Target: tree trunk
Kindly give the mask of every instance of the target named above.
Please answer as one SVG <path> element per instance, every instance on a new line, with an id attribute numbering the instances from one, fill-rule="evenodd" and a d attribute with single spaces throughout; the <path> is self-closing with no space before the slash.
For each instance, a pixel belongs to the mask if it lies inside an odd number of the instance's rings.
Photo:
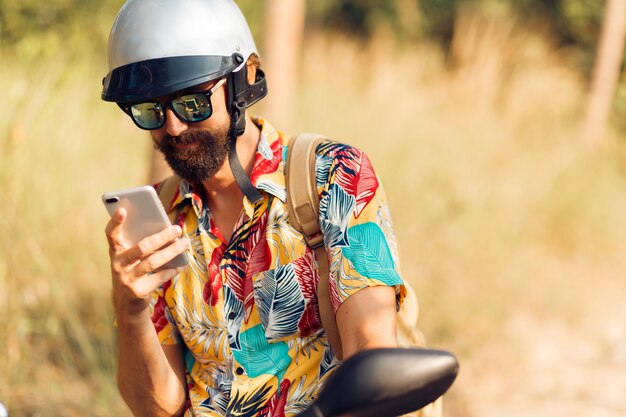
<path id="1" fill-rule="evenodd" d="M 623 60 L 626 35 L 626 0 L 606 0 L 601 34 L 597 52 L 590 92 L 588 97 L 584 130 L 585 140 L 592 146 L 597 146 L 604 134 L 610 113 L 615 92 L 618 83 L 621 65 Z"/>
<path id="2" fill-rule="evenodd" d="M 288 125 L 291 121 L 295 92 L 298 82 L 299 63 L 306 13 L 306 0 L 268 0 L 266 8 L 264 48 L 262 59 L 262 65 L 266 72 L 268 85 L 268 95 L 264 102 L 264 110 L 268 118 L 278 126 Z"/>
<path id="3" fill-rule="evenodd" d="M 419 0 L 396 0 L 396 12 L 398 15 L 398 19 L 401 31 L 403 35 L 413 36 L 420 35 L 420 13 Z"/>

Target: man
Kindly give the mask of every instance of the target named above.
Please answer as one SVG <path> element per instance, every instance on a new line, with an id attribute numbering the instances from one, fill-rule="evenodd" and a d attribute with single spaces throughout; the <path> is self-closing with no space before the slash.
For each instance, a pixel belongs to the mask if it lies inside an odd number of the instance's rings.
<path id="1" fill-rule="evenodd" d="M 245 19 L 232 0 L 129 0 L 118 13 L 109 38 L 109 72 L 105 78 L 102 99 L 116 102 L 140 128 L 150 131 L 155 147 L 161 152 L 177 176 L 156 187 L 162 198 L 167 187 L 176 184 L 165 205 L 177 224 L 130 247 L 121 234 L 127 214 L 120 208 L 105 227 L 110 249 L 114 304 L 119 340 L 118 384 L 123 397 L 136 416 L 295 416 L 309 405 L 340 360 L 332 350 L 320 321 L 316 290 L 319 277 L 314 256 L 301 235 L 289 223 L 285 201 L 284 153 L 290 139 L 261 118 L 250 118 L 245 109 L 266 94 L 264 74 L 259 68 L 258 54 Z M 407 292 L 398 274 L 395 242 L 384 194 L 367 156 L 355 148 L 331 142 L 317 147 L 316 176 L 321 199 L 320 222 L 331 267 L 330 292 L 344 359 L 363 349 L 396 346 L 396 312 Z M 159 270 L 160 266 L 184 251 L 191 263 L 177 270 Z"/>

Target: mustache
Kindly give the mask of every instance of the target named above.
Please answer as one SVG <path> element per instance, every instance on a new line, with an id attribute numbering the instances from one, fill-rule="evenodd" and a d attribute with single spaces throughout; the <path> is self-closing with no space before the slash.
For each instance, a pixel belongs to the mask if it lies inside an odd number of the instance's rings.
<path id="1" fill-rule="evenodd" d="M 161 142 L 166 145 L 185 145 L 196 142 L 202 142 L 211 141 L 215 140 L 207 132 L 199 131 L 186 131 L 177 136 L 172 136 L 168 134 L 165 134 Z"/>

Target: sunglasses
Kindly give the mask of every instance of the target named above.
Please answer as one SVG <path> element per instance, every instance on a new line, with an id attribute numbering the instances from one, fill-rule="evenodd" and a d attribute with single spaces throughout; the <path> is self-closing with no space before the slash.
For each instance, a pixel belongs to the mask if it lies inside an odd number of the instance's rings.
<path id="1" fill-rule="evenodd" d="M 168 103 L 163 103 L 159 101 L 149 101 L 132 104 L 119 104 L 123 111 L 127 113 L 138 127 L 145 130 L 151 130 L 158 129 L 164 126 L 166 117 L 166 111 L 167 107 L 171 108 L 176 116 L 182 121 L 192 123 L 201 122 L 211 117 L 213 111 L 210 99 L 211 95 L 225 83 L 227 79 L 223 78 L 207 91 L 195 92 L 181 95 L 173 99 Z"/>

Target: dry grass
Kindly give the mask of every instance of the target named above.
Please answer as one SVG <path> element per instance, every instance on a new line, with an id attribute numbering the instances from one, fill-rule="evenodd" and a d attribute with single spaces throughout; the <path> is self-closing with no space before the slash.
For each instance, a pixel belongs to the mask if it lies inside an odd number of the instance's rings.
<path id="1" fill-rule="evenodd" d="M 568 57 L 531 28 L 520 27 L 514 20 L 494 21 L 475 16 L 461 17 L 447 64 L 437 50 L 425 45 L 401 49 L 383 37 L 359 50 L 350 41 L 319 37 L 310 40 L 305 62 L 305 85 L 299 111 L 307 116 L 293 129 L 318 130 L 361 146 L 370 152 L 384 181 L 394 215 L 406 277 L 417 286 L 422 308 L 421 324 L 432 344 L 454 350 L 460 357 L 464 368 L 450 400 L 450 415 L 498 415 L 516 413 L 554 414 L 541 407 L 562 394 L 571 402 L 584 401 L 572 415 L 609 415 L 587 406 L 596 403 L 605 408 L 607 403 L 582 382 L 574 388 L 562 382 L 548 383 L 572 372 L 591 377 L 595 368 L 610 367 L 624 371 L 624 351 L 616 346 L 626 341 L 626 331 L 605 330 L 615 328 L 626 291 L 623 281 L 625 242 L 621 235 L 626 223 L 624 144 L 616 134 L 606 136 L 604 146 L 590 150 L 578 134 L 585 85 L 575 70 L 567 65 Z M 575 344 L 581 336 L 591 342 L 590 361 L 581 363 L 556 356 L 542 374 L 526 375 L 525 368 L 536 370 L 540 346 L 569 346 L 567 336 Z M 525 407 L 505 406 L 511 398 L 517 398 Z M 544 325 L 562 330 L 551 334 Z M 626 407 L 623 401 L 616 408 L 622 412 Z"/>
<path id="2" fill-rule="evenodd" d="M 545 322 L 569 336 L 576 329 L 602 339 L 594 325 L 599 314 L 610 314 L 624 296 L 625 244 L 620 232 L 626 228 L 625 147 L 616 135 L 608 134 L 601 149 L 587 149 L 577 134 L 584 83 L 546 39 L 510 20 L 492 21 L 470 16 L 460 19 L 457 35 L 448 58 L 429 44 L 397 46 L 383 35 L 370 45 L 357 45 L 348 39 L 310 35 L 304 55 L 303 80 L 294 120 L 273 122 L 288 131 L 318 131 L 367 149 L 385 182 L 400 241 L 404 273 L 421 294 L 421 325 L 432 344 L 457 352 L 464 369 L 449 402 L 450 415 L 496 415 L 505 408 L 507 394 L 516 389 L 518 401 L 534 401 L 560 388 L 524 381 L 524 396 L 518 392 L 532 341 L 546 332 L 536 328 Z M 102 229 L 107 219 L 98 197 L 103 191 L 145 182 L 149 147 L 144 137 L 120 111 L 99 101 L 100 80 L 105 70 L 100 50 L 70 55 L 59 45 L 51 45 L 60 52 L 35 60 L 27 53 L 3 52 L 0 85 L 6 105 L 0 116 L 0 216 L 0 358 L 0 398 L 8 404 L 14 416 L 106 416 L 127 414 L 114 385 L 114 344 L 105 243 Z M 626 334 L 612 331 L 613 341 L 626 341 Z M 486 370 L 493 365 L 507 371 L 497 374 Z"/>
<path id="3" fill-rule="evenodd" d="M 98 100 L 102 67 L 100 58 L 93 64 L 65 52 L 54 40 L 49 40 L 58 53 L 41 61 L 32 59 L 29 52 L 3 55 L 0 71 L 0 86 L 6 105 L 0 117 L 0 192 L 3 197 L 0 230 L 0 341 L 0 398 L 7 403 L 14 416 L 103 416 L 118 415 L 122 409 L 113 380 L 114 346 L 113 321 L 109 303 L 110 281 L 102 227 L 106 221 L 106 214 L 99 201 L 102 191 L 121 185 L 143 182 L 146 168 L 139 153 L 147 151 L 123 117 L 110 106 L 103 105 Z"/>

